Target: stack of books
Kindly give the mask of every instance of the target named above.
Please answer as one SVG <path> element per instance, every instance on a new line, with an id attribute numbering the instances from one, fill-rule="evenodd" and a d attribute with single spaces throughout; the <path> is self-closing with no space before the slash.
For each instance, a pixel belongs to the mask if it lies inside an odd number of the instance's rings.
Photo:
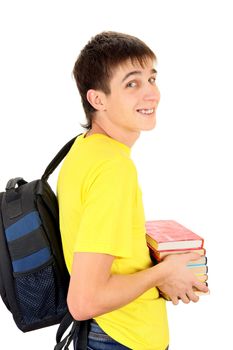
<path id="1" fill-rule="evenodd" d="M 204 247 L 204 239 L 200 236 L 190 230 L 177 222 L 173 220 L 156 220 L 152 221 L 146 221 L 146 234 L 147 244 L 150 250 L 151 257 L 154 263 L 158 263 L 164 259 L 164 257 L 170 254 L 178 254 L 192 252 L 198 253 L 200 256 L 199 260 L 191 261 L 188 263 L 187 267 L 191 269 L 200 281 L 207 283 L 208 275 L 207 277 L 208 270 L 207 263 L 206 250 Z M 198 291 L 195 291 L 196 295 L 209 294 Z"/>

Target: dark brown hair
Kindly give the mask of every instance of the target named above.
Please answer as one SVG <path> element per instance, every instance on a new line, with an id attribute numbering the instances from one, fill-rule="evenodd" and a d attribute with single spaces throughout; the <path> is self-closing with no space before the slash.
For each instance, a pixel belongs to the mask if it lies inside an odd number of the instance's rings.
<path id="1" fill-rule="evenodd" d="M 73 74 L 81 97 L 84 110 L 86 115 L 87 123 L 83 127 L 89 130 L 92 125 L 92 118 L 95 111 L 96 111 L 88 101 L 86 96 L 89 89 L 100 90 L 109 95 L 110 93 L 109 83 L 113 73 L 114 68 L 130 58 L 133 64 L 137 61 L 143 67 L 148 58 L 156 61 L 156 57 L 153 51 L 142 41 L 136 37 L 121 33 L 108 31 L 98 34 L 90 40 L 81 52 L 76 61 L 73 70 Z"/>

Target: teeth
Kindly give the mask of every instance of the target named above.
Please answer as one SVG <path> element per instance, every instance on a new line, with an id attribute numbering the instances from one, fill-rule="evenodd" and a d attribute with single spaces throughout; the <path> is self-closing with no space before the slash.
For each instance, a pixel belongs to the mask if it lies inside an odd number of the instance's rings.
<path id="1" fill-rule="evenodd" d="M 154 111 L 154 109 L 139 109 L 138 112 L 140 112 L 140 113 L 148 115 L 153 113 Z"/>

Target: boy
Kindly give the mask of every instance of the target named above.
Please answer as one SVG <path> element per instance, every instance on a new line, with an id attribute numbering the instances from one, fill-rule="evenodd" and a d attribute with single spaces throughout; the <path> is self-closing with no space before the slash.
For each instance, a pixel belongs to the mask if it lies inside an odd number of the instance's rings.
<path id="1" fill-rule="evenodd" d="M 87 120 L 86 128 L 87 132 L 78 137 L 64 162 L 59 175 L 58 192 L 61 231 L 66 262 L 71 275 L 67 301 L 72 316 L 78 320 L 92 319 L 88 343 L 89 349 L 117 349 L 164 350 L 168 348 L 169 338 L 165 300 L 160 297 L 159 289 L 169 295 L 173 303 L 177 304 L 180 298 L 185 304 L 190 301 L 197 302 L 198 298 L 193 291 L 194 287 L 203 292 L 208 290 L 204 283 L 199 282 L 186 266 L 188 261 L 197 259 L 198 255 L 192 253 L 166 257 L 160 264 L 153 266 L 146 243 L 145 232 L 145 220 L 141 192 L 138 184 L 136 167 L 130 157 L 131 148 L 140 135 L 141 131 L 154 129 L 156 122 L 156 111 L 161 96 L 156 83 L 156 56 L 144 42 L 132 36 L 114 32 L 104 32 L 95 36 L 82 50 L 75 64 L 73 72 L 81 97 Z"/>

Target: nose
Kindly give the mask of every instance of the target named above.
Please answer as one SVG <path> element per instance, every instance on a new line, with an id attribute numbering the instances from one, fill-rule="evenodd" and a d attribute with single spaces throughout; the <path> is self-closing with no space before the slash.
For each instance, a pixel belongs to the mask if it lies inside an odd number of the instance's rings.
<path id="1" fill-rule="evenodd" d="M 155 85 L 153 85 L 149 84 L 145 89 L 144 94 L 144 98 L 142 98 L 146 101 L 154 101 L 158 103 L 159 103 L 160 99 L 160 92 L 157 86 Z"/>

